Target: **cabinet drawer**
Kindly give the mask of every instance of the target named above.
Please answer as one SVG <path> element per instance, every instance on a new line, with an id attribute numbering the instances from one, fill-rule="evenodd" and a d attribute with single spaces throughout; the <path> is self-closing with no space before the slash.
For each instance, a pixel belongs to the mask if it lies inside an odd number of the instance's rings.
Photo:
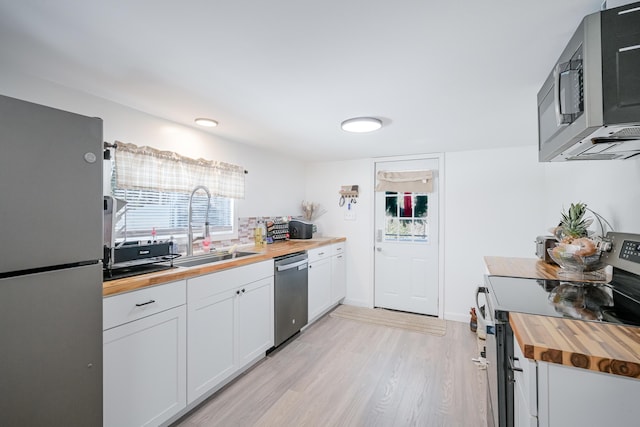
<path id="1" fill-rule="evenodd" d="M 103 331 L 125 323 L 129 322 L 182 305 L 186 303 L 186 281 L 179 281 L 166 284 L 154 286 L 123 294 L 104 298 L 103 301 Z"/>
<path id="2" fill-rule="evenodd" d="M 309 263 L 326 258 L 331 256 L 332 252 L 332 250 L 330 246 L 323 246 L 323 247 L 311 249 L 307 251 L 308 257 L 308 261 Z"/>
<path id="3" fill-rule="evenodd" d="M 274 275 L 274 264 L 273 260 L 267 260 L 209 274 L 188 279 L 188 301 L 192 302 L 234 289 L 239 286 L 254 282 Z"/>
<path id="4" fill-rule="evenodd" d="M 345 252 L 345 243 L 343 242 L 339 243 L 336 243 L 331 245 L 331 255 L 333 256 L 337 255 L 342 254 Z"/>

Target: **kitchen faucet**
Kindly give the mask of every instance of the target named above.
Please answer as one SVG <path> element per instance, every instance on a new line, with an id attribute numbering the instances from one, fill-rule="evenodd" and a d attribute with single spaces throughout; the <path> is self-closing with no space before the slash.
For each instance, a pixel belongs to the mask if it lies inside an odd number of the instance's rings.
<path id="1" fill-rule="evenodd" d="M 189 199 L 188 210 L 188 237 L 187 252 L 187 256 L 193 255 L 193 242 L 200 239 L 193 239 L 192 220 L 192 206 L 193 198 L 195 194 L 198 190 L 203 190 L 207 195 L 207 204 L 205 216 L 205 226 L 204 239 L 209 238 L 209 209 L 210 205 L 211 195 L 207 187 L 200 185 L 195 187 L 191 194 Z"/>

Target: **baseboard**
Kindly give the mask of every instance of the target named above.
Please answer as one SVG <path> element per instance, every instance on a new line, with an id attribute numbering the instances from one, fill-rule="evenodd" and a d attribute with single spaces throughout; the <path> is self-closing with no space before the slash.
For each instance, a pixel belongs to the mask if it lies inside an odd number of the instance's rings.
<path id="1" fill-rule="evenodd" d="M 455 313 L 449 313 L 445 312 L 444 317 L 447 320 L 455 321 L 459 322 L 468 323 L 470 320 L 470 316 L 467 312 L 467 314 Z"/>
<path id="2" fill-rule="evenodd" d="M 350 299 L 346 298 L 342 301 L 342 304 L 356 306 L 360 307 L 373 308 L 367 301 Z"/>

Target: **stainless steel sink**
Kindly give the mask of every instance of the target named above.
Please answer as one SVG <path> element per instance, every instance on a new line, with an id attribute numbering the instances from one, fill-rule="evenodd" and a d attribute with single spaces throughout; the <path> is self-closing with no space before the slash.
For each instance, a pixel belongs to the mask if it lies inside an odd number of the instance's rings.
<path id="1" fill-rule="evenodd" d="M 234 253 L 222 252 L 218 252 L 204 255 L 196 256 L 192 256 L 178 260 L 173 262 L 175 266 L 189 267 L 206 264 L 213 263 L 233 259 L 240 258 L 252 255 L 258 254 L 254 252 L 245 252 L 239 251 Z"/>

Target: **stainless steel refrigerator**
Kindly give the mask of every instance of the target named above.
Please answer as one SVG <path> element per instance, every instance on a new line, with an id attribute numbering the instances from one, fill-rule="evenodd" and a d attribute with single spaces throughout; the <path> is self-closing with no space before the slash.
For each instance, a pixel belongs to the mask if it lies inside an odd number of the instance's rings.
<path id="1" fill-rule="evenodd" d="M 102 426 L 102 247 L 102 119 L 83 116 L 0 95 L 0 426 Z"/>

